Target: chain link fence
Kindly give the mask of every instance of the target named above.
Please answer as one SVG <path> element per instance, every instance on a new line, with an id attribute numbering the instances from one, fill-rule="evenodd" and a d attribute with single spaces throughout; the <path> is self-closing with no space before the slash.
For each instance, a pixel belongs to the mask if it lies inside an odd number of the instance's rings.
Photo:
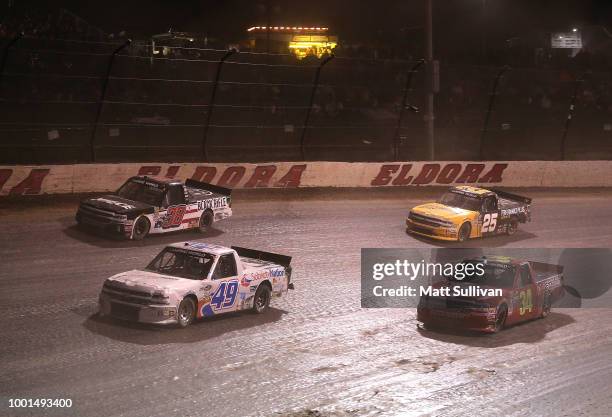
<path id="1" fill-rule="evenodd" d="M 298 59 L 291 55 L 238 52 L 203 48 L 167 47 L 155 54 L 147 43 L 72 41 L 23 38 L 3 40 L 0 86 L 0 142 L 2 163 L 45 163 L 139 161 L 179 161 L 244 162 L 310 160 L 365 161 L 404 160 L 427 159 L 427 136 L 424 109 L 428 65 L 408 60 L 373 60 L 343 56 L 341 49 L 334 57 Z M 605 73 L 553 70 L 441 65 L 439 88 L 435 95 L 435 158 L 439 160 L 501 160 L 612 159 L 612 75 Z"/>

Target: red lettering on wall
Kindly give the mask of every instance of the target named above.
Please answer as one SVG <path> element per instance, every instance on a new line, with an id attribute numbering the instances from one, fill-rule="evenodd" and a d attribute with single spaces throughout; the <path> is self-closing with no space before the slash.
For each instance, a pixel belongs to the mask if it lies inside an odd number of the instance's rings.
<path id="1" fill-rule="evenodd" d="M 138 172 L 138 175 L 155 176 L 159 175 L 161 171 L 161 167 L 159 166 L 141 166 Z"/>
<path id="2" fill-rule="evenodd" d="M 216 175 L 217 171 L 216 167 L 208 166 L 197 166 L 191 178 L 193 180 L 199 181 L 207 183 L 211 183 Z"/>
<path id="3" fill-rule="evenodd" d="M 400 167 L 400 165 L 385 164 L 381 166 L 380 170 L 377 176 L 372 180 L 371 185 L 374 186 L 381 186 L 388 185 L 392 178 L 392 174 L 396 172 Z"/>
<path id="4" fill-rule="evenodd" d="M 299 187 L 301 182 L 301 178 L 303 173 L 306 169 L 307 165 L 303 164 L 304 165 L 293 165 L 285 175 L 273 185 L 276 187 L 290 188 L 293 187 Z"/>
<path id="5" fill-rule="evenodd" d="M 502 174 L 504 170 L 508 167 L 508 163 L 497 163 L 493 165 L 493 166 L 488 173 L 487 173 L 482 177 L 479 180 L 480 183 L 498 183 L 502 182 Z"/>
<path id="6" fill-rule="evenodd" d="M 175 178 L 175 177 L 178 172 L 180 168 L 180 166 L 169 166 L 166 173 L 165 177 L 171 179 Z"/>
<path id="7" fill-rule="evenodd" d="M 277 168 L 275 165 L 267 165 L 263 166 L 257 166 L 254 171 L 250 179 L 244 184 L 244 188 L 251 188 L 255 187 L 259 188 L 264 187 L 268 187 L 271 179 Z"/>
<path id="8" fill-rule="evenodd" d="M 431 183 L 435 179 L 438 174 L 440 170 L 440 164 L 434 164 L 430 163 L 428 164 L 424 164 L 421 171 L 418 176 L 414 179 L 413 183 L 418 185 Z"/>
<path id="9" fill-rule="evenodd" d="M 413 178 L 413 176 L 409 176 L 407 175 L 410 171 L 412 167 L 412 164 L 406 164 L 402 165 L 401 169 L 397 177 L 393 180 L 392 185 L 397 186 L 409 185 L 411 182 Z"/>
<path id="10" fill-rule="evenodd" d="M 481 163 L 471 163 L 466 165 L 464 171 L 458 179 L 457 177 L 456 183 L 473 183 L 477 182 L 480 174 L 484 169 L 485 165 Z"/>
<path id="11" fill-rule="evenodd" d="M 452 163 L 444 166 L 439 175 L 437 179 L 437 183 L 444 184 L 448 184 L 452 183 L 457 176 L 461 171 L 461 165 L 457 163 Z"/>
<path id="12" fill-rule="evenodd" d="M 37 194 L 41 193 L 42 182 L 49 173 L 51 169 L 32 169 L 28 176 L 22 181 L 14 187 L 11 190 L 9 194 L 12 195 Z"/>
<path id="13" fill-rule="evenodd" d="M 0 190 L 2 189 L 4 185 L 12 175 L 13 171 L 12 169 L 0 169 Z"/>
<path id="14" fill-rule="evenodd" d="M 245 167 L 241 166 L 229 166 L 224 172 L 221 176 L 218 182 L 218 185 L 223 187 L 234 188 L 240 181 L 243 177 L 246 171 Z"/>

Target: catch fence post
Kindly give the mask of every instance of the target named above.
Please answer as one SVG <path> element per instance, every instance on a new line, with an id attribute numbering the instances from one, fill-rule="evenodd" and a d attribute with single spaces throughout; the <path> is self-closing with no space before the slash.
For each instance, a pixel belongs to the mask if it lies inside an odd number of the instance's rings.
<path id="1" fill-rule="evenodd" d="M 480 140 L 479 155 L 480 160 L 484 160 L 484 148 L 486 136 L 490 119 L 491 112 L 492 112 L 497 94 L 497 89 L 501 78 L 506 71 L 511 68 L 507 65 L 500 69 L 495 78 L 491 92 L 489 97 L 489 101 Z"/>
<path id="2" fill-rule="evenodd" d="M 561 139 L 560 146 L 561 160 L 565 160 L 566 148 L 566 142 L 568 133 L 571 123 L 571 121 L 575 112 L 575 107 L 579 90 L 579 86 L 584 80 L 584 74 L 580 75 L 582 76 L 577 76 L 574 82 L 574 87 L 573 92 L 568 111 L 567 117 L 565 122 L 563 134 Z"/>
<path id="3" fill-rule="evenodd" d="M 209 102 L 207 114 L 203 130 L 202 145 L 202 156 L 204 161 L 208 161 L 207 142 L 207 137 L 210 123 L 214 107 L 215 98 L 218 85 L 221 73 L 222 68 L 225 61 L 232 55 L 238 51 L 235 48 L 230 49 L 223 55 L 218 63 L 212 88 L 211 95 Z"/>
<path id="4" fill-rule="evenodd" d="M 102 87 L 101 95 L 98 104 L 95 117 L 91 135 L 90 140 L 90 153 L 91 161 L 94 162 L 96 161 L 96 157 L 95 140 L 100 117 L 106 96 L 107 87 L 113 64 L 115 57 L 118 53 L 131 44 L 131 39 L 127 39 L 125 42 L 114 50 L 111 55 L 108 63 L 106 72 Z"/>
<path id="5" fill-rule="evenodd" d="M 313 82 L 310 99 L 302 129 L 300 144 L 301 154 L 302 160 L 306 160 L 305 155 L 305 137 L 309 122 L 310 118 L 311 111 L 313 106 L 317 88 L 319 83 L 320 75 L 322 68 L 330 61 L 334 58 L 333 53 L 322 60 L 320 64 L 317 68 Z"/>
<path id="6" fill-rule="evenodd" d="M 4 72 L 9 52 L 12 46 L 23 37 L 23 33 L 19 33 L 10 40 L 4 48 L 2 52 L 2 56 L 0 60 L 0 90 L 1 92 Z"/>
<path id="7" fill-rule="evenodd" d="M 417 108 L 413 106 L 408 106 L 407 101 L 410 90 L 411 92 L 411 87 L 413 76 L 417 71 L 419 67 L 425 63 L 425 59 L 420 59 L 413 65 L 408 74 L 406 81 L 403 97 L 401 104 L 400 111 L 396 128 L 393 139 L 393 151 L 395 161 L 399 160 L 400 142 L 400 132 L 403 119 L 406 108 L 409 107 L 413 111 L 418 112 Z"/>

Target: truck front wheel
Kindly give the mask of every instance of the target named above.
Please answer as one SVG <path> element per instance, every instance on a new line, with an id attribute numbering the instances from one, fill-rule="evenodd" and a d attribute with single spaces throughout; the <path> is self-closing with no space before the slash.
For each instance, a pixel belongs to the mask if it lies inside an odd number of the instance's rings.
<path id="1" fill-rule="evenodd" d="M 132 237 L 133 240 L 140 240 L 144 239 L 149 232 L 150 228 L 150 224 L 148 219 L 144 216 L 139 216 L 133 224 Z"/>
<path id="2" fill-rule="evenodd" d="M 253 312 L 260 314 L 264 312 L 268 309 L 270 301 L 271 295 L 271 291 L 268 285 L 262 284 L 257 290 L 254 297 L 253 308 Z"/>
<path id="3" fill-rule="evenodd" d="M 507 317 L 508 310 L 506 305 L 504 304 L 503 304 L 498 307 L 496 316 L 495 327 L 494 332 L 498 332 L 504 328 Z"/>
<path id="4" fill-rule="evenodd" d="M 458 232 L 457 237 L 457 241 L 460 242 L 464 242 L 470 238 L 471 231 L 471 227 L 470 223 L 467 222 L 462 224 Z"/>
<path id="5" fill-rule="evenodd" d="M 192 323 L 195 318 L 196 311 L 196 307 L 193 299 L 189 297 L 185 297 L 181 302 L 178 309 L 177 316 L 178 325 L 183 328 L 187 326 Z"/>

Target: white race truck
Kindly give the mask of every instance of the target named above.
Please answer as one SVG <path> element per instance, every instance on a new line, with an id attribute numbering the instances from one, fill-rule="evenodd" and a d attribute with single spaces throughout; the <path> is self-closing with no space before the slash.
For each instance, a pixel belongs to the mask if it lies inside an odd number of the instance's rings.
<path id="1" fill-rule="evenodd" d="M 99 297 L 99 311 L 102 316 L 106 315 L 121 319 L 149 323 L 168 324 L 173 323 L 185 328 L 196 319 L 234 311 L 251 309 L 256 313 L 262 313 L 267 309 L 272 297 L 280 297 L 293 287 L 291 281 L 291 257 L 272 253 L 237 247 L 229 248 L 217 245 L 197 242 L 184 242 L 172 244 L 163 249 L 144 270 L 133 270 L 112 276 L 105 281 Z"/>

